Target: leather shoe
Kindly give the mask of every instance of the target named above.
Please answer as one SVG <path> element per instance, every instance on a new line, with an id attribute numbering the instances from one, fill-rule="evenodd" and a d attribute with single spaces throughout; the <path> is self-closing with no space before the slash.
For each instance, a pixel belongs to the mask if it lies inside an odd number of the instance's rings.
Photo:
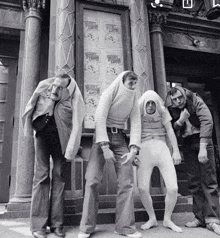
<path id="1" fill-rule="evenodd" d="M 42 230 L 38 231 L 36 231 L 32 232 L 33 236 L 36 238 L 46 238 L 46 232 Z"/>
<path id="2" fill-rule="evenodd" d="M 61 237 L 65 237 L 65 233 L 63 229 L 64 228 L 58 227 L 56 228 L 50 228 L 51 232 L 55 234 L 56 236 Z"/>

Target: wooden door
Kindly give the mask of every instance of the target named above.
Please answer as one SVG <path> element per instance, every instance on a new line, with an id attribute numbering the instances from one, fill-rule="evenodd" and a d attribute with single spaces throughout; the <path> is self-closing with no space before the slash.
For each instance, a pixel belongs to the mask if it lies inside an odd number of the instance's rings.
<path id="1" fill-rule="evenodd" d="M 14 112 L 15 101 L 16 87 L 16 80 L 17 60 L 13 59 L 5 58 L 0 58 L 0 192 L 0 201 L 1 203 L 10 201 L 9 200 L 10 177 L 11 165 L 12 146 L 13 136 Z"/>

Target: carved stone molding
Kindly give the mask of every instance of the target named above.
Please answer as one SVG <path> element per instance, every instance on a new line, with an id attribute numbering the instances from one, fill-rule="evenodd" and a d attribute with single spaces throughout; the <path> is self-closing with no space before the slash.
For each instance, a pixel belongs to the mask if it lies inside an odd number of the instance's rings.
<path id="1" fill-rule="evenodd" d="M 149 46 L 149 42 L 150 40 L 146 37 L 148 33 L 147 34 L 148 28 L 148 22 L 145 15 L 147 12 L 145 8 L 146 7 L 145 2 L 145 0 L 130 0 L 129 3 L 130 13 L 131 29 L 132 45 L 133 65 L 134 71 L 138 74 L 139 78 L 139 85 L 138 89 L 139 95 L 140 96 L 148 89 L 152 89 L 153 81 L 151 76 L 152 74 L 150 67 L 151 67 L 151 63 L 149 62 L 151 58 L 149 51 L 150 51 Z"/>
<path id="2" fill-rule="evenodd" d="M 167 23 L 167 18 L 168 14 L 167 12 L 155 11 L 150 10 L 149 12 L 148 10 L 149 16 L 149 21 L 151 24 L 162 25 L 163 25 Z"/>
<path id="3" fill-rule="evenodd" d="M 31 9 L 34 10 L 35 10 L 39 11 L 40 9 L 45 8 L 45 4 L 46 0 L 23 0 L 23 8 L 25 12 L 26 12 Z"/>
<path id="4" fill-rule="evenodd" d="M 192 35 L 192 37 L 196 39 L 199 43 L 198 45 L 194 45 L 192 39 L 190 39 L 190 37 L 185 34 L 181 33 L 168 32 L 164 32 L 163 39 L 164 46 L 175 48 L 191 50 L 203 52 L 207 52 L 216 54 L 220 54 L 220 43 L 218 39 L 214 39 L 210 37 L 208 37 Z"/>
<path id="5" fill-rule="evenodd" d="M 74 77 L 75 60 L 73 56 L 75 55 L 75 47 L 74 49 L 75 43 L 75 1 L 73 0 L 63 0 L 58 2 L 57 3 L 56 26 L 56 49 L 55 47 L 56 55 L 56 64 L 55 68 L 56 74 L 63 73 L 67 73 L 72 76 Z"/>
<path id="6" fill-rule="evenodd" d="M 1 8 L 0 11 L 0 17 L 1 27 L 11 29 L 24 29 L 23 12 L 22 10 L 18 11 L 13 9 Z M 11 35 L 12 32 L 11 31 L 7 33 L 8 30 L 6 29 L 2 29 L 0 30 L 5 31 L 5 34 L 7 34 Z"/>

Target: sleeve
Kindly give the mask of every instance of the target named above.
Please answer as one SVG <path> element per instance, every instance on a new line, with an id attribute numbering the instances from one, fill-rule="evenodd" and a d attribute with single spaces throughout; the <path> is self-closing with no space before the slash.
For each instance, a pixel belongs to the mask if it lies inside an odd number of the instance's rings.
<path id="1" fill-rule="evenodd" d="M 140 110 L 136 96 L 135 98 L 134 105 L 131 111 L 130 116 L 131 127 L 130 128 L 130 142 L 129 146 L 134 145 L 138 146 L 140 149 L 141 141 L 141 115 Z"/>
<path id="2" fill-rule="evenodd" d="M 196 107 L 196 114 L 199 120 L 200 124 L 200 138 L 211 138 L 212 136 L 213 125 L 213 121 L 211 113 L 208 107 L 201 98 L 195 95 L 194 98 L 194 104 Z"/>
<path id="3" fill-rule="evenodd" d="M 172 119 L 172 118 L 167 108 L 166 107 L 162 114 L 162 125 L 164 125 L 173 120 Z"/>
<path id="4" fill-rule="evenodd" d="M 107 118 L 111 104 L 112 104 L 112 91 L 105 91 L 101 96 L 96 110 L 95 117 L 95 121 L 96 139 L 96 143 L 105 141 L 109 143 L 109 139 L 107 134 L 106 125 Z"/>
<path id="5" fill-rule="evenodd" d="M 37 103 L 39 96 L 38 92 L 37 94 L 37 89 L 36 89 L 26 105 L 24 113 L 22 117 L 22 121 L 24 132 L 24 136 L 33 136 L 32 118 L 33 112 Z"/>
<path id="6" fill-rule="evenodd" d="M 69 160 L 74 159 L 79 149 L 81 140 L 82 132 L 82 127 L 83 121 L 85 114 L 85 106 L 83 98 L 81 93 L 78 87 L 76 87 L 74 95 L 72 98 L 72 128 L 71 132 L 67 145 L 65 154 L 65 158 Z"/>
<path id="7" fill-rule="evenodd" d="M 182 130 L 183 130 L 184 127 L 185 129 L 185 123 L 184 121 L 183 125 L 179 125 L 177 122 L 180 116 L 181 110 L 177 108 L 173 108 L 170 106 L 167 108 L 169 113 L 171 117 L 171 122 L 172 126 L 175 131 L 176 132 Z"/>

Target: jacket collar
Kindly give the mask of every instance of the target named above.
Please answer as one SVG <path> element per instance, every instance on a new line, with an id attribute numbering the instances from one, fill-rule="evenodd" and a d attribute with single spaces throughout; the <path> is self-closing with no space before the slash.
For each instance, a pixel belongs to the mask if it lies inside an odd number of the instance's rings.
<path id="1" fill-rule="evenodd" d="M 76 85 L 76 84 L 75 80 L 71 77 L 70 76 L 71 80 L 71 81 L 67 88 L 69 92 L 69 95 L 72 95 L 75 89 Z"/>

